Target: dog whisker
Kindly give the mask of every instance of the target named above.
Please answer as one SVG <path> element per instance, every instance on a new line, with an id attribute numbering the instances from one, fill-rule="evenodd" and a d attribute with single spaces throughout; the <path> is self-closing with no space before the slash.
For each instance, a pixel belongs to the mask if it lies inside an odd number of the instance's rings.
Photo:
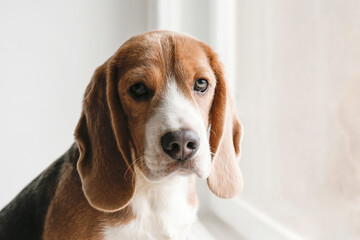
<path id="1" fill-rule="evenodd" d="M 131 167 L 138 161 L 140 161 L 146 157 L 142 156 L 134 160 L 133 161 L 129 166 L 125 172 L 124 174 L 124 178 L 127 179 L 127 177 L 126 176 Z"/>

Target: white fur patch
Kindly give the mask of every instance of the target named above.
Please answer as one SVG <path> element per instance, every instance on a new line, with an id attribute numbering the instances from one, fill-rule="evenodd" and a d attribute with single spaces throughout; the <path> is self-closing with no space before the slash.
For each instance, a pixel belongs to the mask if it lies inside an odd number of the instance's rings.
<path id="1" fill-rule="evenodd" d="M 151 183 L 144 179 L 141 173 L 137 171 L 136 178 L 136 190 L 135 195 L 130 204 L 136 217 L 132 221 L 127 224 L 116 227 L 110 226 L 105 226 L 104 231 L 104 240 L 118 240 L 122 239 L 131 240 L 186 240 L 191 224 L 196 220 L 196 208 L 189 206 L 187 198 L 188 195 L 189 181 L 188 177 L 178 176 L 174 176 L 170 177 L 165 181 L 158 183 Z"/>
<path id="2" fill-rule="evenodd" d="M 191 101 L 185 97 L 179 89 L 174 79 L 169 79 L 167 83 L 166 89 L 161 101 L 150 118 L 145 127 L 145 146 L 144 161 L 148 171 L 142 172 L 136 166 L 136 185 L 135 194 L 130 204 L 135 215 L 135 219 L 126 224 L 118 226 L 104 226 L 104 240 L 124 239 L 129 240 L 186 240 L 191 224 L 195 221 L 197 207 L 190 206 L 188 202 L 189 186 L 189 177 L 176 174 L 182 170 L 176 163 L 176 161 L 172 159 L 163 151 L 160 139 L 166 133 L 183 129 L 192 130 L 198 134 L 200 139 L 200 146 L 193 158 L 185 161 L 182 166 L 201 177 L 206 178 L 210 173 L 211 159 L 207 131 L 200 113 Z"/>
<path id="3" fill-rule="evenodd" d="M 207 135 L 207 131 L 200 113 L 189 99 L 187 99 L 179 89 L 174 79 L 169 79 L 166 88 L 162 101 L 146 125 L 145 154 L 145 162 L 150 172 L 150 180 L 158 180 L 171 174 L 172 169 L 176 169 L 176 167 L 171 166 L 174 162 L 163 150 L 160 142 L 161 136 L 168 132 L 184 129 L 194 130 L 199 135 L 200 141 L 200 145 L 198 150 L 192 159 L 184 163 L 186 165 L 191 166 L 192 170 L 201 178 L 205 178 L 209 176 L 211 167 L 211 162 L 210 149 Z"/>

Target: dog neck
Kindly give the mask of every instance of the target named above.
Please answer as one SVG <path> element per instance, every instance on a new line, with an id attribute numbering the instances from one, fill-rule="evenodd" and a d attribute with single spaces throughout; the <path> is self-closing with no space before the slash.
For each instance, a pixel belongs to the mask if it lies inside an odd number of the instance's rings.
<path id="1" fill-rule="evenodd" d="M 136 169 L 136 183 L 135 194 L 130 204 L 133 213 L 136 217 L 130 223 L 116 227 L 105 227 L 104 231 L 106 240 L 119 239 L 186 239 L 189 230 L 191 225 L 196 219 L 197 204 L 197 200 L 194 183 L 194 176 L 182 176 L 176 175 L 170 176 L 160 182 L 150 182 Z"/>

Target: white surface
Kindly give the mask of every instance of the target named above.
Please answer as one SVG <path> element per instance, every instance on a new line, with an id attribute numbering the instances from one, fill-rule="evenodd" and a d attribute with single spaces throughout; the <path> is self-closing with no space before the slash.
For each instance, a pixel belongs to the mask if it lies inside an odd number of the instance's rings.
<path id="1" fill-rule="evenodd" d="M 73 142 L 73 133 L 80 115 L 82 98 L 84 91 L 96 67 L 100 65 L 116 51 L 125 40 L 134 35 L 146 31 L 146 0 L 124 1 L 113 0 L 105 1 L 73 1 L 69 0 L 53 2 L 42 0 L 29 1 L 21 0 L 19 1 L 2 1 L 0 5 L 0 107 L 1 111 L 0 124 L 0 209 L 6 204 L 26 185 L 43 170 L 68 149 Z"/>
<path id="2" fill-rule="evenodd" d="M 208 228 L 204 226 L 200 221 L 196 221 L 193 225 L 188 240 L 215 240 L 214 236 L 206 229 Z M 227 240 L 229 240 L 228 238 Z"/>
<path id="3" fill-rule="evenodd" d="M 241 199 L 237 198 L 229 200 L 222 200 L 215 198 L 210 202 L 215 210 L 214 212 L 218 217 L 224 221 L 229 228 L 235 231 L 245 239 L 252 240 L 264 239 L 275 240 L 305 240 L 303 238 L 286 226 L 283 225 L 253 206 L 249 203 Z"/>
<path id="4" fill-rule="evenodd" d="M 148 21 L 147 25 L 149 30 L 154 30 L 159 29 L 180 31 L 181 29 L 182 12 L 181 9 L 182 3 L 181 5 L 181 0 L 148 0 Z"/>
<path id="5" fill-rule="evenodd" d="M 359 140 L 360 104 L 360 44 L 360 10 L 359 1 L 323 0 L 313 2 L 276 0 L 272 1 L 259 0 L 249 1 L 236 1 L 236 71 L 235 88 L 238 111 L 245 130 L 241 163 L 245 181 L 245 188 L 241 198 L 256 209 L 255 213 L 266 216 L 276 223 L 306 239 L 360 239 L 360 164 Z M 68 148 L 73 141 L 73 132 L 80 114 L 82 95 L 95 68 L 102 63 L 130 36 L 144 31 L 153 23 L 148 23 L 150 2 L 144 0 L 128 1 L 65 1 L 57 2 L 20 0 L 15 2 L 2 2 L 0 8 L 0 113 L 0 208 L 13 198 L 26 184 Z M 214 38 L 213 33 L 211 4 L 206 0 L 182 0 L 180 8 L 180 23 L 175 19 L 162 26 L 180 28 L 174 29 L 189 33 L 208 43 Z M 206 208 L 208 188 L 203 184 L 200 192 L 202 197 L 202 209 Z M 247 227 L 247 219 L 235 224 Z M 174 3 L 168 13 L 177 11 Z M 222 216 L 225 220 L 232 218 L 230 214 Z M 213 208 L 220 210 L 221 203 Z"/>
<path id="6" fill-rule="evenodd" d="M 214 50 L 218 55 L 224 66 L 225 75 L 230 86 L 235 86 L 235 82 L 236 78 L 235 74 L 236 70 L 236 55 L 235 51 L 236 47 L 236 0 L 210 0 L 210 11 L 211 17 L 209 18 L 210 22 L 210 43 Z"/>
<path id="7" fill-rule="evenodd" d="M 245 131 L 242 156 L 240 163 L 244 174 L 245 185 L 241 198 L 263 214 L 304 238 L 316 240 L 360 239 L 360 67 L 360 2 L 353 0 L 287 1 L 283 0 L 271 1 L 260 0 L 252 1 L 238 1 L 237 14 L 237 88 L 236 103 Z M 245 220 L 238 223 L 240 228 L 249 224 Z M 253 230 L 254 235 L 258 229 Z"/>
<path id="8" fill-rule="evenodd" d="M 211 211 L 207 211 L 199 214 L 199 221 L 202 225 L 207 231 L 209 236 L 210 234 L 214 239 L 235 240 L 245 240 L 245 239 L 239 232 L 226 222 L 222 220 Z"/>

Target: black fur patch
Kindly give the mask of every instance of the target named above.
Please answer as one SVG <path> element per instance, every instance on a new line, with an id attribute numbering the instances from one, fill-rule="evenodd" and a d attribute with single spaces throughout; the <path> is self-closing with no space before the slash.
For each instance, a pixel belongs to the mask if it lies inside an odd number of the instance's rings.
<path id="1" fill-rule="evenodd" d="M 51 165 L 28 185 L 5 207 L 0 212 L 0 240 L 38 240 L 42 239 L 43 230 L 45 218 L 48 208 L 57 186 L 60 172 L 65 161 L 66 162 L 72 162 L 77 161 L 78 151 L 76 146 L 74 143 L 71 148 L 62 156 Z"/>

